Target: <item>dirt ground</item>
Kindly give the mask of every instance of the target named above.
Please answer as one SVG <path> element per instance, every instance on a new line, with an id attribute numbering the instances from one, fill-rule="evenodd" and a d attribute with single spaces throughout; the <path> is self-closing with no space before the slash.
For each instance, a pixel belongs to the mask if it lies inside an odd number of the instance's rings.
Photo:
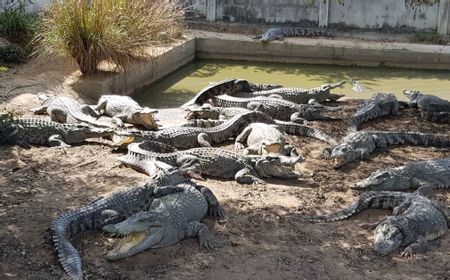
<path id="1" fill-rule="evenodd" d="M 349 189 L 350 185 L 380 168 L 400 165 L 411 160 L 450 157 L 450 152 L 430 148 L 398 147 L 374 154 L 367 161 L 352 163 L 339 170 L 332 169 L 329 162 L 321 158 L 321 152 L 327 145 L 314 139 L 291 137 L 292 141 L 306 158 L 306 162 L 298 165 L 298 169 L 314 175 L 297 181 L 270 180 L 266 185 L 240 185 L 232 181 L 207 180 L 204 184 L 213 190 L 226 211 L 226 218 L 216 221 L 209 219 L 204 220 L 222 246 L 212 252 L 201 249 L 195 239 L 186 240 L 167 248 L 146 251 L 135 256 L 111 263 L 104 258 L 105 252 L 112 247 L 114 240 L 99 232 L 86 232 L 71 239 L 80 253 L 87 279 L 341 279 L 450 279 L 450 233 L 433 243 L 429 252 L 412 259 L 401 258 L 399 252 L 386 256 L 379 256 L 372 250 L 372 232 L 359 227 L 361 223 L 377 221 L 390 212 L 379 210 L 367 210 L 345 221 L 326 224 L 310 224 L 300 222 L 300 215 L 314 211 L 329 211 L 343 207 L 353 201 L 359 193 Z M 52 220 L 60 213 L 86 205 L 95 198 L 133 185 L 146 177 L 122 165 L 115 159 L 120 155 L 108 146 L 91 143 L 70 148 L 65 151 L 51 148 L 35 147 L 28 150 L 14 146 L 0 146 L 0 279 L 66 279 L 51 245 L 49 227 Z M 1 74 L 0 94 L 2 107 L 14 107 L 28 115 L 28 109 L 39 105 L 36 92 L 53 89 L 56 93 L 75 95 L 69 85 L 78 75 L 72 66 L 65 67 L 65 61 L 51 64 L 38 65 L 30 63 Z M 400 116 L 385 118 L 365 124 L 360 128 L 369 130 L 376 129 L 404 130 L 450 134 L 450 125 L 439 125 L 419 120 L 405 110 Z M 339 103 L 345 106 L 344 121 L 314 124 L 339 139 L 345 134 L 345 121 L 360 101 L 349 100 Z M 450 205 L 450 193 L 436 192 L 434 197 Z M 9 90 L 24 85 L 34 86 L 17 88 L 6 95 Z M 79 97 L 88 102 L 94 101 L 84 97 Z"/>

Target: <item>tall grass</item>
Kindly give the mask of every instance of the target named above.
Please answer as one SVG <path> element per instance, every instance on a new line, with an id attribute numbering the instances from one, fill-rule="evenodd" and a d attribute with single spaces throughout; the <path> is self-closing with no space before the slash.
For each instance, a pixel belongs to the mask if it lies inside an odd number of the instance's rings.
<path id="1" fill-rule="evenodd" d="M 148 59 L 151 55 L 145 47 L 157 44 L 163 39 L 179 37 L 183 30 L 184 11 L 177 1 L 161 0 L 66 0 L 56 2 L 42 18 L 42 29 L 39 35 L 34 40 L 36 53 L 40 55 L 47 55 L 72 56 L 78 63 L 81 71 L 84 75 L 98 72 L 98 64 L 102 61 L 109 61 L 124 69 L 133 61 L 137 59 Z"/>
<path id="2" fill-rule="evenodd" d="M 10 40 L 19 43 L 25 42 L 31 38 L 34 34 L 37 28 L 38 24 L 38 18 L 36 14 L 27 12 L 25 7 L 31 2 L 28 0 L 21 0 L 4 8 L 0 13 L 0 35 L 6 37 Z"/>

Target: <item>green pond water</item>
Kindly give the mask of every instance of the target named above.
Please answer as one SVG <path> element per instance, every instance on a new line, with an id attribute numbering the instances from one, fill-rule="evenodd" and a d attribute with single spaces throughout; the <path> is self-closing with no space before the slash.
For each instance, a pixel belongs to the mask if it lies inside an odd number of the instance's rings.
<path id="1" fill-rule="evenodd" d="M 194 95 L 212 82 L 217 82 L 229 78 L 243 78 L 255 83 L 274 83 L 289 87 L 309 88 L 318 86 L 325 83 L 336 82 L 342 80 L 348 80 L 344 88 L 337 88 L 333 92 L 343 94 L 351 98 L 368 98 L 374 92 L 393 92 L 401 99 L 406 100 L 402 93 L 403 89 L 415 89 L 450 100 L 450 71 L 413 70 L 389 68 L 355 67 L 317 65 L 287 64 L 264 63 L 233 61 L 196 60 L 152 84 L 138 89 L 134 92 L 133 97 L 143 105 L 155 108 L 166 108 L 177 107 L 189 100 Z M 368 90 L 364 93 L 357 93 L 352 90 L 351 80 L 359 81 Z"/>

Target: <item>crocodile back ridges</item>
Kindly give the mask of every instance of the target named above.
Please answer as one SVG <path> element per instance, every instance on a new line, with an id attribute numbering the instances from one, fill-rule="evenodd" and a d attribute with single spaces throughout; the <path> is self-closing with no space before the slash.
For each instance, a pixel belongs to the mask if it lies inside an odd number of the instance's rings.
<path id="1" fill-rule="evenodd" d="M 345 208 L 328 214 L 318 215 L 309 216 L 306 220 L 314 223 L 325 222 L 332 222 L 342 220 L 354 215 L 360 212 L 365 209 L 371 208 L 384 209 L 392 209 L 399 204 L 404 201 L 407 197 L 414 196 L 414 194 L 397 192 L 385 191 L 373 191 L 367 192 L 361 194 L 357 201 Z"/>
<path id="2" fill-rule="evenodd" d="M 285 37 L 335 37 L 334 33 L 331 32 L 326 30 L 320 29 L 307 28 L 293 27 L 286 27 L 281 29 Z"/>
<path id="3" fill-rule="evenodd" d="M 317 139 L 328 143 L 332 145 L 338 145 L 337 141 L 323 131 L 318 129 L 290 122 L 280 121 L 277 120 L 275 123 L 279 128 L 282 131 L 287 133 L 288 134 L 300 136 L 305 136 Z"/>
<path id="4" fill-rule="evenodd" d="M 404 166 L 393 168 L 392 171 L 395 174 L 399 174 L 405 176 L 403 177 L 411 178 L 420 182 L 426 182 L 430 186 L 436 189 L 446 189 L 450 188 L 450 158 L 446 158 L 442 159 L 410 162 Z"/>
<path id="5" fill-rule="evenodd" d="M 373 135 L 376 139 L 382 139 L 388 144 L 394 145 L 398 144 L 415 145 L 425 146 L 444 147 L 450 147 L 450 137 L 446 135 L 414 132 L 374 132 Z"/>

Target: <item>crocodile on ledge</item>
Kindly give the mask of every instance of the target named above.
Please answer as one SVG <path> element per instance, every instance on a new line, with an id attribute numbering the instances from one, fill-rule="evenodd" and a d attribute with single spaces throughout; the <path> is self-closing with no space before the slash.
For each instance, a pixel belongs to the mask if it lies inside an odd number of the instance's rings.
<path id="1" fill-rule="evenodd" d="M 48 114 L 52 120 L 61 123 L 75 123 L 82 122 L 101 127 L 111 127 L 111 125 L 107 123 L 96 120 L 101 115 L 93 109 L 88 105 L 83 105 L 73 98 L 68 96 L 51 96 L 44 94 L 39 94 L 39 98 L 42 102 L 42 106 L 31 110 L 36 114 Z"/>
<path id="2" fill-rule="evenodd" d="M 396 98 L 394 94 L 388 93 L 378 93 L 373 95 L 370 99 L 365 100 L 358 109 L 356 113 L 350 118 L 349 123 L 349 131 L 354 132 L 358 130 L 359 125 L 372 119 L 378 118 L 383 116 L 392 115 L 394 116 L 398 114 L 399 107 L 399 103 Z"/>
<path id="3" fill-rule="evenodd" d="M 197 237 L 201 246 L 207 249 L 214 249 L 216 244 L 211 235 L 207 226 L 200 222 L 206 215 L 208 210 L 208 203 L 204 195 L 195 187 L 190 184 L 179 184 L 178 187 L 182 188 L 183 192 L 178 192 L 154 199 L 149 205 L 148 210 L 139 212 L 116 224 L 110 224 L 103 227 L 104 231 L 126 237 L 121 240 L 113 250 L 109 251 L 106 257 L 110 260 L 115 260 L 131 256 L 139 253 L 147 249 L 160 248 L 172 245 L 186 238 Z M 211 193 L 217 205 L 219 207 L 217 200 Z"/>
<path id="4" fill-rule="evenodd" d="M 344 96 L 345 95 L 334 94 L 330 93 L 330 90 L 340 87 L 346 82 L 342 81 L 337 83 L 327 84 L 314 88 L 309 89 L 297 88 L 278 88 L 269 90 L 249 92 L 241 92 L 230 94 L 231 96 L 248 98 L 261 96 L 270 97 L 278 96 L 286 100 L 299 104 L 308 104 L 312 99 L 316 102 L 321 103 L 325 101 L 335 101 Z"/>
<path id="5" fill-rule="evenodd" d="M 380 254 L 386 255 L 404 247 L 402 255 L 407 257 L 412 256 L 417 253 L 423 253 L 428 250 L 428 241 L 436 239 L 444 235 L 449 226 L 450 220 L 450 211 L 445 205 L 432 201 L 428 197 L 432 192 L 432 188 L 426 187 L 421 187 L 415 193 L 411 193 L 387 191 L 379 191 L 365 192 L 361 194 L 358 200 L 346 208 L 335 212 L 323 215 L 312 216 L 305 219 L 314 222 L 331 222 L 345 219 L 367 208 L 376 208 L 393 209 L 393 216 L 389 216 L 383 220 L 370 226 L 375 227 L 374 236 L 374 251 Z"/>
<path id="6" fill-rule="evenodd" d="M 177 148 L 210 147 L 211 145 L 220 143 L 232 138 L 236 137 L 247 124 L 253 122 L 257 122 L 274 123 L 273 119 L 264 113 L 253 111 L 251 111 L 246 113 L 238 115 L 231 119 L 217 126 L 205 128 L 199 127 L 171 127 L 157 131 L 133 131 L 125 132 L 124 135 L 129 135 L 146 140 L 151 140 L 165 143 L 173 146 Z"/>
<path id="7" fill-rule="evenodd" d="M 420 112 L 421 118 L 433 122 L 450 123 L 450 102 L 433 95 L 422 94 L 420 91 L 404 90 L 404 95 L 410 99 L 409 106 L 412 108 L 417 108 Z"/>
<path id="8" fill-rule="evenodd" d="M 283 41 L 287 37 L 332 37 L 336 36 L 333 33 L 326 30 L 313 29 L 309 28 L 291 27 L 274 27 L 267 30 L 262 34 L 252 38 L 254 39 L 258 39 L 262 42 L 270 42 L 276 40 Z"/>
<path id="9" fill-rule="evenodd" d="M 211 85 L 210 85 L 203 89 L 192 99 L 180 107 L 187 108 L 194 105 L 199 106 L 203 105 L 203 104 L 214 96 L 225 94 L 232 94 L 236 92 L 249 92 L 261 90 L 267 90 L 281 87 L 280 85 L 264 84 L 253 84 L 246 80 L 242 79 L 227 79 Z"/>
<path id="10" fill-rule="evenodd" d="M 301 176 L 292 170 L 297 162 L 301 161 L 302 157 L 291 157 L 264 155 L 266 156 L 250 156 L 242 155 L 232 151 L 218 148 L 196 148 L 180 151 L 175 151 L 170 146 L 163 143 L 150 141 L 139 143 L 131 143 L 128 147 L 128 154 L 118 158 L 122 163 L 146 174 L 151 175 L 139 167 L 147 160 L 155 160 L 163 162 L 173 166 L 177 166 L 182 170 L 189 170 L 193 165 L 201 171 L 201 173 L 207 176 L 218 178 L 230 179 L 234 178 L 238 183 L 245 184 L 250 184 L 256 182 L 262 183 L 263 181 L 259 178 L 268 178 L 277 177 L 282 179 L 297 178 Z"/>
<path id="11" fill-rule="evenodd" d="M 89 230 L 100 229 L 106 225 L 120 222 L 134 214 L 144 210 L 147 210 L 153 199 L 167 195 L 171 193 L 183 191 L 177 185 L 189 183 L 185 175 L 178 170 L 163 163 L 153 162 L 145 168 L 147 170 L 152 169 L 155 175 L 150 178 L 147 183 L 115 192 L 103 198 L 98 199 L 86 206 L 62 214 L 52 221 L 52 238 L 59 262 L 71 279 L 83 279 L 82 265 L 79 253 L 70 242 L 69 238 L 81 232 Z M 215 198 L 209 190 L 201 190 L 207 200 L 210 207 L 209 212 L 212 215 L 221 215 L 222 212 Z"/>
<path id="12" fill-rule="evenodd" d="M 324 154 L 325 158 L 334 159 L 334 168 L 338 168 L 348 163 L 359 159 L 364 160 L 368 158 L 370 154 L 376 150 L 376 149 L 385 148 L 389 145 L 403 145 L 426 146 L 442 147 L 446 148 L 450 147 L 450 137 L 446 135 L 432 134 L 428 133 L 410 132 L 375 131 L 357 131 L 349 134 L 342 139 L 338 145 L 333 148 L 325 149 Z"/>
<path id="13" fill-rule="evenodd" d="M 114 132 L 112 129 L 106 128 L 96 128 L 83 123 L 73 124 L 63 124 L 56 122 L 47 120 L 32 118 L 13 118 L 4 114 L 0 114 L 0 144 L 17 144 L 25 148 L 29 148 L 33 145 L 42 145 L 66 147 L 70 147 L 70 144 L 76 144 L 84 142 L 87 138 L 113 137 Z"/>
<path id="14" fill-rule="evenodd" d="M 156 130 L 158 127 L 154 115 L 159 111 L 146 107 L 142 107 L 135 101 L 131 97 L 127 96 L 113 95 L 102 95 L 99 100 L 97 105 L 93 107 L 95 111 L 101 112 L 110 117 L 112 117 L 113 122 L 120 127 L 123 127 L 124 122 L 132 124 L 140 125 L 147 129 L 152 130 Z"/>
<path id="15" fill-rule="evenodd" d="M 337 118 L 321 115 L 321 112 L 339 111 L 342 107 L 331 107 L 318 104 L 299 104 L 280 98 L 263 97 L 243 98 L 234 97 L 227 95 L 222 95 L 212 98 L 212 105 L 220 107 L 237 107 L 260 111 L 269 115 L 274 119 L 285 120 L 290 120 L 296 122 L 302 122 L 305 120 L 309 121 L 316 120 L 340 120 Z"/>
<path id="16" fill-rule="evenodd" d="M 352 188 L 359 190 L 379 191 L 383 190 L 388 191 L 401 191 L 418 188 L 424 186 L 440 189 L 450 189 L 450 158 L 443 158 L 445 159 L 440 159 L 411 162 L 405 165 L 393 168 L 384 169 L 373 172 L 369 177 L 355 184 Z"/>

